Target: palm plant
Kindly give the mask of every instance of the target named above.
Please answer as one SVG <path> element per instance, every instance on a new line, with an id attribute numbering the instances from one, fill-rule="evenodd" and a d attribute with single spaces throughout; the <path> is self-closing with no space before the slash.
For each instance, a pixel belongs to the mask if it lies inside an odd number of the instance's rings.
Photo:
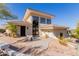
<path id="1" fill-rule="evenodd" d="M 6 20 L 17 19 L 17 16 L 13 15 L 9 10 L 9 9 L 6 4 L 2 3 L 0 3 L 0 20 L 3 19 L 1 20 L 5 19 Z M 14 36 L 15 35 L 17 30 L 15 25 L 14 24 L 8 23 L 6 27 L 6 29 L 10 30 L 11 32 L 11 36 Z"/>
<path id="2" fill-rule="evenodd" d="M 5 20 L 12 19 L 17 19 L 17 17 L 10 12 L 8 6 L 7 8 L 6 4 L 0 3 L 0 19 L 7 19 Z"/>

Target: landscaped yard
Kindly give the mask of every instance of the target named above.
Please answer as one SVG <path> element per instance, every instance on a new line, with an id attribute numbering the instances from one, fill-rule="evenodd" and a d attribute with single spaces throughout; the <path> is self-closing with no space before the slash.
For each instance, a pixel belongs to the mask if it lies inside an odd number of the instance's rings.
<path id="1" fill-rule="evenodd" d="M 55 39 L 39 40 L 35 41 L 28 41 L 24 40 L 28 38 L 25 37 L 23 37 L 15 38 L 9 37 L 2 34 L 0 34 L 0 43 L 7 43 L 11 44 L 11 45 L 16 47 L 20 49 L 19 52 L 24 53 L 30 55 L 46 55 L 50 56 L 54 55 L 58 56 L 56 55 L 60 56 L 58 55 L 76 55 L 76 48 L 75 50 L 76 46 L 75 48 L 76 44 L 73 43 L 69 43 L 69 45 L 65 46 L 59 43 L 59 41 Z"/>

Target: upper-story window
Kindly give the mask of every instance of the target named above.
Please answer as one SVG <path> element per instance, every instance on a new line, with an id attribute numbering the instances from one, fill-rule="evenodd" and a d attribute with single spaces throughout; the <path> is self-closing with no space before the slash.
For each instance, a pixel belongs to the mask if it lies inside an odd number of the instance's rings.
<path id="1" fill-rule="evenodd" d="M 40 17 L 40 23 L 45 24 L 46 24 L 46 22 L 45 18 Z"/>
<path id="2" fill-rule="evenodd" d="M 33 18 L 33 20 L 39 20 L 39 17 L 37 16 L 32 16 Z"/>
<path id="3" fill-rule="evenodd" d="M 47 19 L 47 24 L 51 24 L 51 19 Z"/>

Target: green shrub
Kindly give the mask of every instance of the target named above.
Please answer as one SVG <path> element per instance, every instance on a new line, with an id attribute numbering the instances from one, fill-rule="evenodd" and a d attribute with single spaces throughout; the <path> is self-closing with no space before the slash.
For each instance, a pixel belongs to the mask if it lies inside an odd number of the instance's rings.
<path id="1" fill-rule="evenodd" d="M 6 27 L 6 29 L 7 29 L 11 31 L 10 36 L 14 37 L 18 34 L 16 34 L 17 30 L 17 28 L 15 24 L 9 23 L 8 23 Z"/>
<path id="2" fill-rule="evenodd" d="M 72 37 L 75 38 L 79 39 L 79 34 L 75 33 L 77 34 L 72 34 Z"/>

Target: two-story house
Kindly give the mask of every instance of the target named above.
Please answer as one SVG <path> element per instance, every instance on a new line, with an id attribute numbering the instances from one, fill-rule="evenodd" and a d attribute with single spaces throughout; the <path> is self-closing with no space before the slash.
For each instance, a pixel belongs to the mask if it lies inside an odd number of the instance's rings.
<path id="1" fill-rule="evenodd" d="M 68 27 L 60 26 L 52 24 L 52 20 L 54 17 L 54 15 L 53 15 L 39 11 L 31 9 L 27 9 L 24 16 L 23 21 L 9 21 L 12 23 L 16 25 L 18 30 L 17 33 L 19 36 L 24 36 L 31 35 L 33 37 L 39 37 L 37 36 L 41 37 L 45 37 L 43 36 L 48 35 L 50 37 L 58 37 L 59 35 L 63 35 L 65 37 L 69 36 L 68 35 L 67 31 Z"/>

